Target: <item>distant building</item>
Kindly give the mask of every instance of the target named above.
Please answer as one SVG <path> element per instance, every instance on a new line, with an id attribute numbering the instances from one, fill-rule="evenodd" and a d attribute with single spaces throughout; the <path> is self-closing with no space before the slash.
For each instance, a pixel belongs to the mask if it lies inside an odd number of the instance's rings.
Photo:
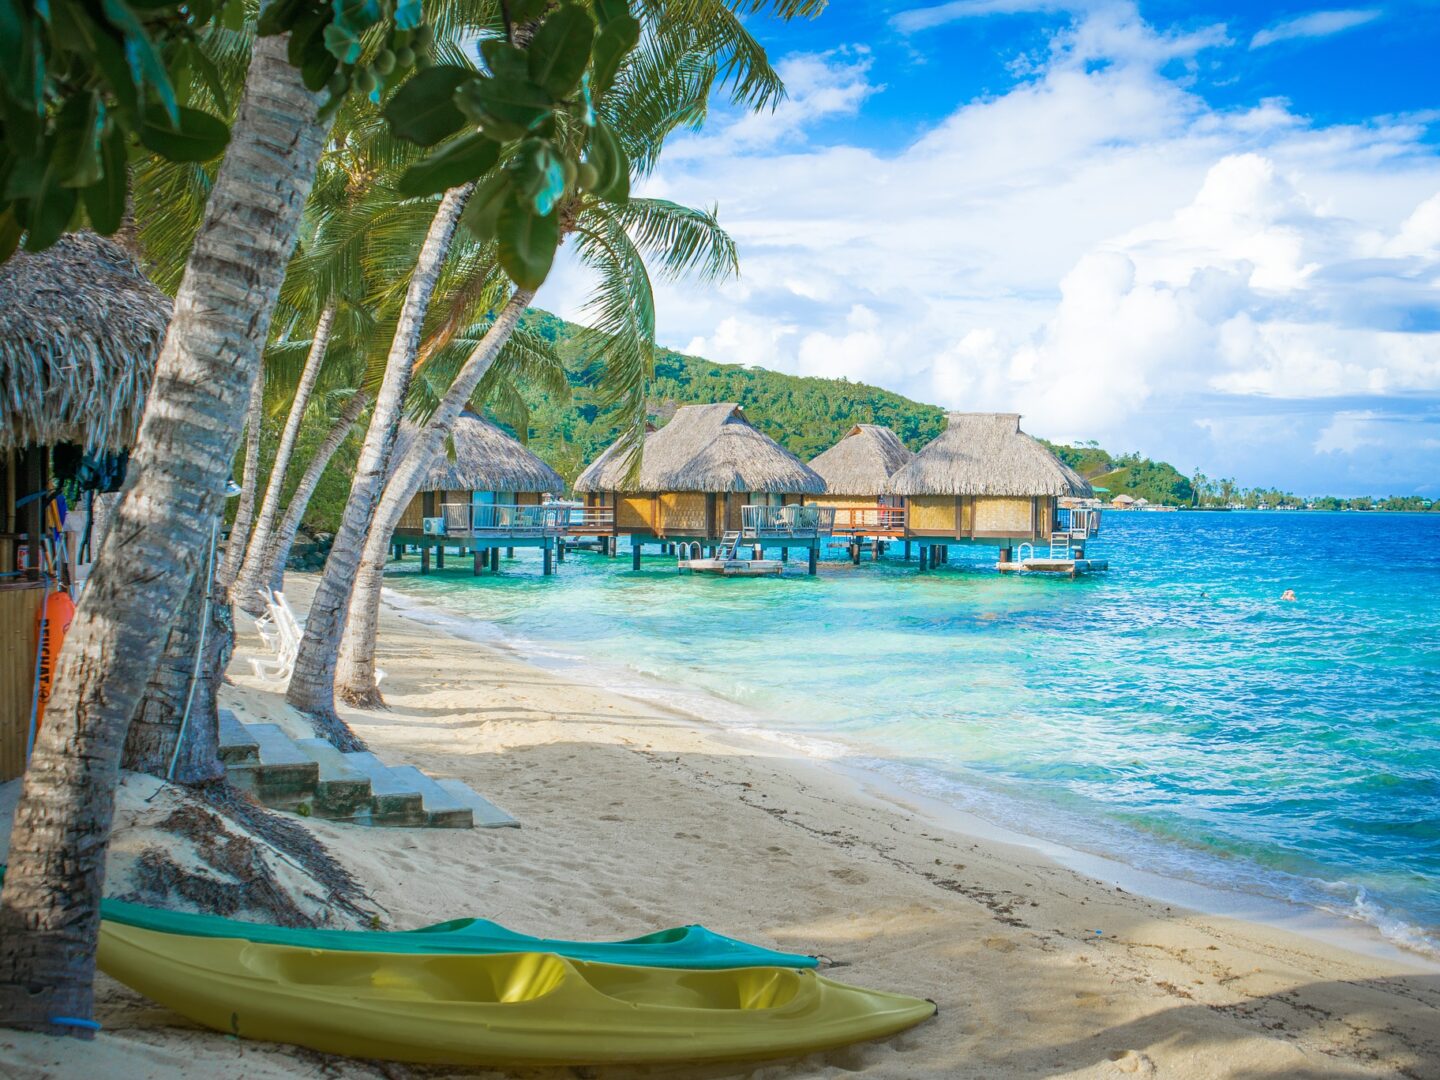
<path id="1" fill-rule="evenodd" d="M 1133 508 L 1137 501 L 1131 496 L 1127 494 L 1120 494 L 1111 500 L 1111 505 L 1116 509 L 1124 510 Z"/>

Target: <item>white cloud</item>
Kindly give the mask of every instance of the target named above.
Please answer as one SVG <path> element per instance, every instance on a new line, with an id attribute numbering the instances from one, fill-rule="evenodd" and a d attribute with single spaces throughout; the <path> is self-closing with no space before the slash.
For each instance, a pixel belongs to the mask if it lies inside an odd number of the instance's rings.
<path id="1" fill-rule="evenodd" d="M 786 85 L 787 95 L 773 110 L 739 115 L 703 139 L 680 139 L 666 152 L 670 161 L 759 151 L 800 135 L 817 121 L 856 114 L 866 98 L 885 88 L 868 80 L 872 60 L 867 49 L 861 46 L 839 51 L 788 56 L 774 66 Z"/>
<path id="2" fill-rule="evenodd" d="M 1338 453 L 1350 455 L 1364 447 L 1384 445 L 1385 440 L 1377 430 L 1383 422 L 1383 418 L 1372 410 L 1339 411 L 1320 433 L 1314 444 L 1314 449 L 1319 453 Z"/>
<path id="3" fill-rule="evenodd" d="M 950 0 L 950 2 L 902 11 L 891 18 L 891 25 L 904 33 L 914 33 L 963 19 L 993 15 L 1056 10 L 1071 6 L 1060 0 Z"/>
<path id="4" fill-rule="evenodd" d="M 1250 49 L 1258 49 L 1278 42 L 1297 39 L 1325 37 L 1363 25 L 1377 19 L 1383 12 L 1379 9 L 1346 9 L 1319 11 L 1282 21 L 1255 34 L 1250 43 Z"/>
<path id="5" fill-rule="evenodd" d="M 1086 13 L 1054 37 L 1038 74 L 1004 93 L 970 101 L 893 153 L 817 138 L 813 125 L 863 108 L 876 89 L 866 54 L 795 57 L 790 115 L 713 124 L 678 155 L 668 154 L 646 189 L 694 205 L 720 201 L 721 219 L 741 247 L 742 279 L 719 290 L 657 285 L 661 338 L 718 360 L 869 381 L 945 406 L 1023 412 L 1027 429 L 1049 437 L 1099 438 L 1111 446 L 1174 454 L 1180 466 L 1236 470 L 1238 448 L 1195 425 L 1197 415 L 1219 424 L 1240 415 L 1295 435 L 1283 441 L 1298 477 L 1333 413 L 1369 409 L 1369 397 L 1440 395 L 1440 333 L 1434 332 L 1440 277 L 1440 160 L 1419 117 L 1319 127 L 1278 98 L 1220 111 L 1160 71 L 1225 39 L 1222 27 L 1161 34 L 1143 23 L 1131 4 L 1109 3 Z M 1440 462 L 1421 440 L 1412 459 L 1391 464 L 1432 477 Z M 1248 482 L 1269 481 L 1282 456 L 1272 445 L 1253 467 Z M 1305 421 L 1273 419 L 1286 401 L 1308 402 Z M 1324 405 L 1331 399 L 1367 398 L 1367 404 Z"/>

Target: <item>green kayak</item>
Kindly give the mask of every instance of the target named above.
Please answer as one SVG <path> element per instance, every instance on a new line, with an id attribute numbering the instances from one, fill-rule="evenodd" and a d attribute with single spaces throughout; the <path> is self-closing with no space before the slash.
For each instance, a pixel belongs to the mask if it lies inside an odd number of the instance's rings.
<path id="1" fill-rule="evenodd" d="M 107 898 L 101 905 L 102 917 L 109 921 L 148 930 L 197 937 L 243 939 L 254 943 L 339 951 L 409 954 L 491 954 L 525 952 L 552 953 L 574 960 L 636 966 L 697 969 L 723 969 L 749 967 L 814 968 L 818 958 L 771 950 L 721 935 L 697 925 L 667 929 L 627 940 L 595 942 L 544 939 L 514 932 L 492 921 L 475 918 L 456 919 L 408 931 L 297 929 L 230 919 L 219 916 L 175 912 Z"/>

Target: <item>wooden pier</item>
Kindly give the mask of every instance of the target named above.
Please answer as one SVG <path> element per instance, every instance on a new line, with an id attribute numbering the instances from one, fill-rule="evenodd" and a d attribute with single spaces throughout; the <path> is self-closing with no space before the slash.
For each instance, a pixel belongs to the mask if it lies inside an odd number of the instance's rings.
<path id="1" fill-rule="evenodd" d="M 1085 558 L 1063 558 L 1033 557 L 1020 560 L 1000 560 L 995 567 L 1002 573 L 1034 573 L 1067 576 L 1072 578 L 1093 572 L 1108 570 L 1108 560 L 1100 560 Z"/>

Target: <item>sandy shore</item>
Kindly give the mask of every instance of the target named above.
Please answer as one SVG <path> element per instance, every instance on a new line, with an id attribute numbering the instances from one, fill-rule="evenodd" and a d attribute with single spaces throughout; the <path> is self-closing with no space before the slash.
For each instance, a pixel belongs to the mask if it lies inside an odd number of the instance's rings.
<path id="1" fill-rule="evenodd" d="M 368 888 L 395 928 L 473 913 L 545 936 L 618 937 L 691 921 L 787 950 L 820 953 L 837 963 L 828 973 L 848 981 L 935 999 L 939 1016 L 901 1037 L 787 1063 L 669 1070 L 563 1070 L 525 1075 L 573 1077 L 1111 1077 L 1440 1077 L 1440 975 L 1416 959 L 1366 955 L 1279 928 L 1173 908 L 1064 868 L 1037 850 L 959 831 L 899 795 L 653 705 L 585 686 L 386 610 L 381 650 L 388 710 L 347 713 L 354 728 L 382 758 L 469 782 L 522 820 L 521 830 L 370 830 L 315 821 L 307 823 Z M 318 1077 L 446 1075 L 451 1073 L 345 1061 L 206 1033 L 106 979 L 99 1013 L 108 1033 L 89 1047 L 0 1034 L 0 1070 L 19 1077 L 86 1076 L 102 1061 L 108 1076 Z M 277 697 L 240 673 L 254 640 L 243 633 L 228 703 L 249 714 L 288 721 Z M 297 577 L 289 594 L 301 606 L 311 584 Z"/>

